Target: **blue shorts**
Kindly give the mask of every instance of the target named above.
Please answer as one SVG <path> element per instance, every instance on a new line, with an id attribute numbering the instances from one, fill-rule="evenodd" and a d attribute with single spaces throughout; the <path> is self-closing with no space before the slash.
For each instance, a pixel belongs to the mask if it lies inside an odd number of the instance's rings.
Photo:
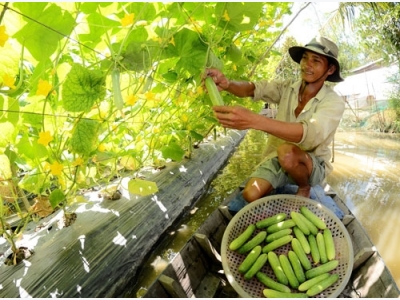
<path id="1" fill-rule="evenodd" d="M 274 158 L 265 161 L 260 164 L 257 168 L 250 176 L 252 178 L 261 178 L 266 180 L 270 182 L 274 189 L 283 186 L 287 184 L 296 184 L 294 181 L 281 167 L 278 160 L 278 157 L 272 157 Z M 325 164 L 324 160 L 318 157 L 311 153 L 306 153 L 312 158 L 313 169 L 309 181 L 310 186 L 315 186 L 322 183 L 325 178 Z"/>

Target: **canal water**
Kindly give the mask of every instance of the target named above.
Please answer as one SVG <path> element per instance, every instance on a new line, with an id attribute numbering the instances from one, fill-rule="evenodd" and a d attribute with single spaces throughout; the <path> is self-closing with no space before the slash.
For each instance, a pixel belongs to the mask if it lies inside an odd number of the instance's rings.
<path id="1" fill-rule="evenodd" d="M 364 227 L 384 260 L 396 281 L 400 287 L 400 267 L 398 262 L 397 253 L 400 242 L 400 201 L 399 197 L 400 191 L 399 171 L 400 165 L 400 135 L 350 132 L 337 132 L 335 137 L 334 160 L 333 165 L 335 170 L 327 177 L 327 182 L 339 195 Z M 231 193 L 246 179 L 261 160 L 266 143 L 267 135 L 259 131 L 249 130 L 246 136 L 231 157 L 226 165 L 212 182 L 206 196 L 197 203 L 195 207 L 187 217 L 182 220 L 178 227 L 170 231 L 168 235 L 159 245 L 143 268 L 140 279 L 137 283 L 131 296 L 136 297 L 141 297 L 154 279 L 158 276 L 202 223 L 220 204 Z"/>
<path id="2" fill-rule="evenodd" d="M 399 178 L 400 172 L 400 134 L 394 134 L 357 132 L 339 132 L 335 135 L 334 170 L 328 177 L 327 182 L 339 195 L 366 230 L 393 276 L 398 286 L 400 287 L 400 260 L 398 256 L 400 243 L 400 182 Z"/>

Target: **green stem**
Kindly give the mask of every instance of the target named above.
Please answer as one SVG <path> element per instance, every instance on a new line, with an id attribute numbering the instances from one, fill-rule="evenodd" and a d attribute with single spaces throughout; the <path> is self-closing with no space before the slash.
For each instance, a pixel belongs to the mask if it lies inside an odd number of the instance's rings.
<path id="1" fill-rule="evenodd" d="M 1 24 L 4 17 L 5 13 L 8 8 L 8 6 L 9 2 L 5 2 L 4 6 L 3 4 L 3 9 L 0 15 L 0 24 Z"/>

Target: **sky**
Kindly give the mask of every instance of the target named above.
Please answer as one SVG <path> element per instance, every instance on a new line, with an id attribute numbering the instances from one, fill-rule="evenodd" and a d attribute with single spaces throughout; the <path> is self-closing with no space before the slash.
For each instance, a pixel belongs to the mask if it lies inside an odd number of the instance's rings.
<path id="1" fill-rule="evenodd" d="M 339 2 L 312 2 L 309 6 L 302 11 L 296 19 L 289 27 L 287 33 L 295 37 L 297 41 L 303 44 L 307 43 L 314 37 L 318 34 L 318 29 L 326 23 L 327 19 L 323 19 L 325 14 L 334 12 L 339 7 Z M 286 18 L 284 22 L 290 22 L 295 15 L 306 2 L 295 2 L 292 11 L 292 15 Z"/>

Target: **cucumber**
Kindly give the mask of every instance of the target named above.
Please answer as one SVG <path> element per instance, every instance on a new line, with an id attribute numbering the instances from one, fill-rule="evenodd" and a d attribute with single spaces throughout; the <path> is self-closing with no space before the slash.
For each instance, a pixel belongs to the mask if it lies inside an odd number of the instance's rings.
<path id="1" fill-rule="evenodd" d="M 323 235 L 321 232 L 319 232 L 316 237 L 317 244 L 320 256 L 320 260 L 322 264 L 326 263 L 328 260 L 327 256 L 325 243 Z"/>
<path id="2" fill-rule="evenodd" d="M 253 265 L 251 267 L 245 274 L 244 276 L 245 280 L 250 280 L 256 273 L 262 269 L 262 268 L 266 263 L 268 259 L 268 255 L 266 254 L 261 254 L 257 259 Z"/>
<path id="3" fill-rule="evenodd" d="M 301 264 L 305 270 L 310 270 L 312 267 L 311 263 L 308 259 L 308 258 L 301 245 L 297 238 L 293 238 L 291 242 L 292 248 L 293 250 L 296 254 L 301 263 Z"/>
<path id="4" fill-rule="evenodd" d="M 252 249 L 240 265 L 238 269 L 239 272 L 244 274 L 245 273 L 247 272 L 256 261 L 259 256 L 260 256 L 261 252 L 262 249 L 260 245 L 258 245 Z"/>
<path id="5" fill-rule="evenodd" d="M 290 235 L 292 233 L 292 229 L 290 228 L 286 228 L 288 229 L 284 229 L 271 234 L 267 235 L 266 240 L 267 243 L 269 243 L 280 238 L 284 236 Z"/>
<path id="6" fill-rule="evenodd" d="M 324 221 L 322 220 L 305 206 L 301 206 L 300 209 L 301 213 L 318 228 L 322 230 L 326 229 L 326 225 Z"/>
<path id="7" fill-rule="evenodd" d="M 224 103 L 221 96 L 215 83 L 211 77 L 206 77 L 205 81 L 205 85 L 207 89 L 208 93 L 213 104 L 213 105 L 220 106 L 224 105 Z"/>
<path id="8" fill-rule="evenodd" d="M 307 270 L 305 273 L 307 279 L 310 279 L 315 277 L 321 274 L 329 272 L 333 270 L 338 266 L 339 262 L 338 260 L 332 260 L 328 262 L 312 269 Z"/>
<path id="9" fill-rule="evenodd" d="M 278 257 L 276 253 L 272 251 L 270 252 L 268 252 L 268 260 L 271 267 L 276 277 L 278 282 L 285 285 L 288 285 L 289 282 L 285 274 L 281 265 Z"/>
<path id="10" fill-rule="evenodd" d="M 283 270 L 289 282 L 289 284 L 291 287 L 295 289 L 298 288 L 299 284 L 299 282 L 295 274 L 291 264 L 287 256 L 283 254 L 282 254 L 280 255 L 279 256 L 279 260 Z"/>
<path id="11" fill-rule="evenodd" d="M 306 294 L 310 297 L 312 297 L 320 293 L 326 289 L 331 286 L 339 279 L 339 275 L 337 274 L 332 274 L 327 278 L 321 281 L 309 289 L 307 290 Z"/>
<path id="12" fill-rule="evenodd" d="M 331 275 L 328 273 L 323 273 L 313 278 L 307 280 L 299 285 L 298 290 L 304 292 L 314 286 L 321 281 L 329 277 Z"/>
<path id="13" fill-rule="evenodd" d="M 256 227 L 260 229 L 263 228 L 265 228 L 282 221 L 286 219 L 287 216 L 286 213 L 278 213 L 270 217 L 268 217 L 257 222 L 256 223 Z"/>
<path id="14" fill-rule="evenodd" d="M 328 261 L 329 260 L 331 260 L 335 259 L 335 255 L 336 255 L 335 251 L 335 247 L 333 238 L 332 233 L 330 229 L 326 228 L 323 232 L 323 235 L 325 243 L 326 253 Z"/>
<path id="15" fill-rule="evenodd" d="M 267 253 L 278 248 L 287 244 L 290 243 L 293 238 L 293 236 L 291 235 L 286 235 L 270 243 L 263 247 L 262 251 L 263 253 Z"/>
<path id="16" fill-rule="evenodd" d="M 288 252 L 288 257 L 291 264 L 294 272 L 300 284 L 304 282 L 306 279 L 304 271 L 300 261 L 294 251 L 290 250 Z"/>
<path id="17" fill-rule="evenodd" d="M 310 231 L 306 224 L 304 222 L 299 215 L 301 215 L 293 210 L 290 214 L 292 219 L 294 220 L 297 226 L 304 234 L 305 235 L 309 235 L 310 233 Z"/>
<path id="18" fill-rule="evenodd" d="M 294 293 L 282 292 L 271 289 L 264 289 L 263 291 L 263 295 L 268 298 L 306 298 L 308 297 L 306 293 Z"/>
<path id="19" fill-rule="evenodd" d="M 291 292 L 290 288 L 287 286 L 277 282 L 271 278 L 266 275 L 266 274 L 261 272 L 257 272 L 256 274 L 256 278 L 267 287 L 274 290 L 284 292 Z"/>
<path id="20" fill-rule="evenodd" d="M 265 240 L 267 233 L 266 231 L 261 231 L 259 232 L 258 232 L 256 236 L 255 236 L 250 240 L 243 245 L 238 249 L 237 250 L 238 253 L 243 254 L 244 254 L 250 251 L 256 246 L 260 244 Z"/>
<path id="21" fill-rule="evenodd" d="M 303 214 L 299 213 L 298 216 L 305 224 L 308 228 L 311 234 L 317 235 L 316 234 L 318 233 L 319 229 L 310 221 L 306 218 Z"/>
<path id="22" fill-rule="evenodd" d="M 270 233 L 274 233 L 278 231 L 296 226 L 296 223 L 291 219 L 287 219 L 289 220 L 282 221 L 275 224 L 271 225 L 268 227 L 267 228 L 267 232 Z"/>
<path id="23" fill-rule="evenodd" d="M 314 263 L 314 264 L 318 264 L 320 261 L 320 255 L 317 244 L 316 239 L 314 235 L 310 234 L 308 237 L 308 240 L 310 247 L 311 256 Z"/>
<path id="24" fill-rule="evenodd" d="M 116 104 L 117 109 L 122 110 L 124 102 L 122 96 L 120 89 L 120 72 L 118 68 L 116 68 L 118 67 L 114 68 L 111 74 L 112 81 L 112 85 L 114 100 L 115 106 Z"/>
<path id="25" fill-rule="evenodd" d="M 296 238 L 298 239 L 302 246 L 304 251 L 306 254 L 310 254 L 310 246 L 306 237 L 302 231 L 296 226 L 292 228 Z"/>
<path id="26" fill-rule="evenodd" d="M 249 240 L 253 233 L 256 229 L 256 227 L 254 224 L 250 224 L 241 234 L 230 243 L 229 248 L 230 250 L 234 251 L 238 249 Z"/>

